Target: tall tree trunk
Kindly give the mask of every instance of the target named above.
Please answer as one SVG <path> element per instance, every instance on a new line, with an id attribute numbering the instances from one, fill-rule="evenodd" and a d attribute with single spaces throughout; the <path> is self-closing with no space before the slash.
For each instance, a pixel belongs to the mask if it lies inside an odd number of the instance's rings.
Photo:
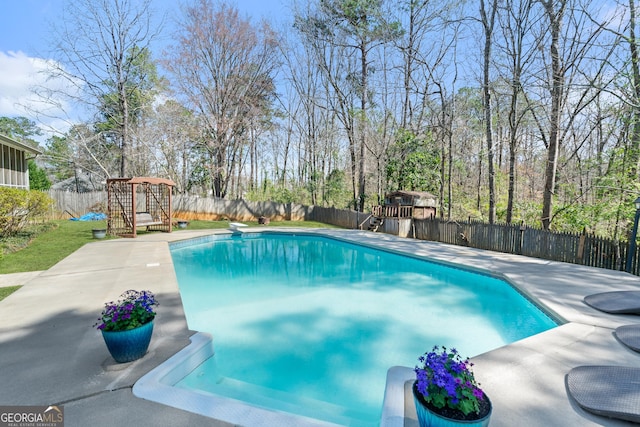
<path id="1" fill-rule="evenodd" d="M 446 160 L 445 133 L 443 126 L 441 130 L 440 143 L 441 144 L 440 151 L 440 171 L 439 204 L 439 213 L 440 219 L 444 219 L 445 195 L 445 182 L 446 176 L 445 172 Z"/>
<path id="2" fill-rule="evenodd" d="M 409 18 L 408 43 L 406 47 L 403 81 L 404 89 L 404 99 L 402 107 L 402 117 L 401 128 L 406 129 L 411 113 L 410 99 L 411 89 L 411 75 L 414 58 L 415 29 L 416 11 L 416 1 L 409 1 Z"/>
<path id="3" fill-rule="evenodd" d="M 480 0 L 480 10 L 484 31 L 485 39 L 483 63 L 483 96 L 485 127 L 485 135 L 487 147 L 488 173 L 489 195 L 489 212 L 488 219 L 490 224 L 495 223 L 496 211 L 496 199 L 493 138 L 492 125 L 491 93 L 490 88 L 490 66 L 492 41 L 492 37 L 497 7 L 497 0 L 493 0 L 488 17 L 485 8 L 484 0 Z"/>
<path id="4" fill-rule="evenodd" d="M 120 177 L 126 177 L 127 169 L 128 139 L 129 141 L 129 111 L 127 98 L 126 87 L 124 83 L 120 81 L 119 86 L 119 93 L 122 115 L 122 122 L 120 125 L 121 129 L 120 133 L 121 138 L 120 151 Z"/>
<path id="5" fill-rule="evenodd" d="M 478 174 L 476 190 L 476 208 L 480 213 L 482 205 L 482 187 L 484 167 L 482 153 L 480 153 L 478 157 L 478 163 L 477 170 L 478 170 L 477 174 Z"/>
<path id="6" fill-rule="evenodd" d="M 188 171 L 187 173 L 188 165 L 188 159 L 187 142 L 186 144 L 187 138 L 184 136 L 182 136 L 183 140 L 182 141 L 182 154 L 181 152 L 182 160 L 182 194 L 187 194 L 187 190 L 189 186 L 188 179 Z"/>
<path id="7" fill-rule="evenodd" d="M 367 105 L 368 80 L 367 77 L 368 70 L 367 57 L 367 45 L 363 39 L 360 44 L 361 62 L 361 115 L 360 120 L 361 126 L 359 140 L 359 175 L 358 179 L 359 185 L 359 190 L 358 199 L 359 197 L 358 210 L 364 213 L 366 194 L 366 160 L 365 156 L 366 150 Z"/>
<path id="8" fill-rule="evenodd" d="M 224 198 L 225 196 L 223 185 L 224 185 L 225 179 L 224 174 L 225 154 L 222 148 L 219 147 L 215 152 L 214 156 L 214 160 L 213 189 L 213 196 L 217 198 Z"/>
<path id="9" fill-rule="evenodd" d="M 636 12 L 634 0 L 629 0 L 629 11 L 630 15 L 629 22 L 629 37 L 632 74 L 633 94 L 635 98 L 633 103 L 634 107 L 631 116 L 632 124 L 630 134 L 630 145 L 629 178 L 634 181 L 638 179 L 638 168 L 640 160 L 640 107 L 637 106 L 640 101 L 640 61 L 635 31 Z"/>
<path id="10" fill-rule="evenodd" d="M 450 220 L 452 216 L 453 196 L 452 182 L 453 178 L 453 118 L 454 117 L 450 116 L 447 126 L 448 144 L 448 185 L 448 206 L 447 219 Z M 455 110 L 452 105 L 451 111 L 452 115 Z"/>
<path id="11" fill-rule="evenodd" d="M 513 216 L 516 180 L 516 169 L 517 131 L 518 126 L 517 119 L 517 113 L 519 89 L 519 76 L 517 75 L 517 71 L 514 70 L 514 74 L 512 86 L 511 103 L 509 114 L 509 171 L 508 194 L 508 198 L 506 216 L 506 224 L 512 224 Z"/>
<path id="12" fill-rule="evenodd" d="M 248 185 L 250 190 L 254 190 L 257 179 L 257 160 L 256 139 L 254 126 L 249 127 L 249 148 L 250 166 L 249 181 Z"/>
<path id="13" fill-rule="evenodd" d="M 555 193 L 555 186 L 560 140 L 560 130 L 561 108 L 564 80 L 564 71 L 559 50 L 559 40 L 563 16 L 566 4 L 566 0 L 559 1 L 549 0 L 542 2 L 549 20 L 551 35 L 551 43 L 550 47 L 552 75 L 551 90 L 551 101 L 550 124 L 547 157 L 545 172 L 545 182 L 543 196 L 543 205 L 541 219 L 543 229 L 548 230 L 550 229 L 553 201 L 553 197 Z M 553 7 L 558 4 L 557 12 Z"/>
<path id="14" fill-rule="evenodd" d="M 355 135 L 353 135 L 353 130 L 349 133 L 348 131 L 349 147 L 349 151 L 351 163 L 351 175 L 352 192 L 354 204 L 354 209 L 357 210 L 358 208 L 358 193 L 357 176 L 358 167 L 357 169 L 356 146 Z"/>
<path id="15" fill-rule="evenodd" d="M 523 43 L 525 31 L 528 31 L 526 23 L 528 22 L 527 15 L 530 9 L 529 0 L 524 3 L 520 3 L 513 17 L 514 25 L 509 27 L 509 32 L 506 38 L 511 41 L 511 50 L 509 54 L 511 61 L 512 74 L 511 79 L 511 85 L 510 104 L 508 116 L 509 130 L 509 153 L 508 168 L 509 172 L 508 181 L 508 197 L 506 215 L 506 220 L 507 224 L 511 224 L 513 220 L 514 202 L 516 195 L 516 168 L 518 140 L 518 131 L 520 120 L 518 109 L 522 88 L 521 87 Z M 507 4 L 507 10 L 513 10 L 515 5 Z"/>

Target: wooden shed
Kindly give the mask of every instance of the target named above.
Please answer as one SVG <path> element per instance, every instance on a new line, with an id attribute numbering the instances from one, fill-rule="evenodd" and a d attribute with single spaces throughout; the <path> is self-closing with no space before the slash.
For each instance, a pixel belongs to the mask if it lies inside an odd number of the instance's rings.
<path id="1" fill-rule="evenodd" d="M 144 227 L 148 230 L 152 230 L 168 232 L 172 232 L 172 190 L 175 185 L 171 180 L 149 177 L 135 177 L 131 178 L 113 178 L 107 180 L 108 211 L 107 230 L 109 234 L 125 237 L 137 237 L 137 228 Z"/>

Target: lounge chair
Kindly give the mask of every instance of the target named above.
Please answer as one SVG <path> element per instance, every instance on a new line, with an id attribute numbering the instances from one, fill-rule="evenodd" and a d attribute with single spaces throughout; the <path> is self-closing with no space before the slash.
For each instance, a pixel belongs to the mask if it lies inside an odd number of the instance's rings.
<path id="1" fill-rule="evenodd" d="M 602 293 L 594 294 L 584 297 L 584 301 L 587 305 L 604 312 L 615 314 L 640 314 L 640 291 L 612 291 Z"/>
<path id="2" fill-rule="evenodd" d="M 637 352 L 640 352 L 640 324 L 633 324 L 631 325 L 626 325 L 618 327 L 614 332 L 614 334 L 619 341 L 626 346 L 631 349 Z"/>
<path id="3" fill-rule="evenodd" d="M 568 392 L 581 408 L 587 411 L 598 415 L 640 423 L 640 368 L 617 366 L 582 366 L 572 369 L 567 375 L 566 380 Z"/>

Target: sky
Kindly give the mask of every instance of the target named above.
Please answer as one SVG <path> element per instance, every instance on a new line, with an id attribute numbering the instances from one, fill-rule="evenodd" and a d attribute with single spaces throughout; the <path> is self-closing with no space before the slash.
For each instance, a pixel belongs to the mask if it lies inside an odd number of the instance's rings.
<path id="1" fill-rule="evenodd" d="M 44 139 L 49 136 L 52 128 L 63 130 L 69 123 L 49 118 L 37 117 L 26 106 L 38 106 L 30 89 L 35 85 L 46 83 L 42 72 L 46 67 L 52 41 L 50 33 L 52 23 L 61 16 L 60 11 L 67 0 L 0 0 L 3 20 L 0 30 L 0 116 L 16 117 L 24 116 L 41 124 L 45 131 Z M 263 17 L 272 20 L 281 19 L 288 11 L 287 0 L 227 0 L 230 4 L 235 4 L 242 14 L 256 20 Z M 152 0 L 152 6 L 159 16 L 166 13 L 167 19 L 165 34 L 168 38 L 171 31 L 169 29 L 179 12 L 181 0 Z M 56 84 L 54 81 L 46 84 Z"/>

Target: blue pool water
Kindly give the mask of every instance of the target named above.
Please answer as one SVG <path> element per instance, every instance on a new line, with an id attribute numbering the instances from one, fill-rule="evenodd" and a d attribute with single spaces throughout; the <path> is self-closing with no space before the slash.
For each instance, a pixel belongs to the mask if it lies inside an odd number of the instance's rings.
<path id="1" fill-rule="evenodd" d="M 555 327 L 555 322 L 507 283 L 494 277 L 332 239 L 309 235 L 254 234 L 243 237 L 213 237 L 208 243 L 172 245 L 172 255 L 189 328 L 212 334 L 215 354 L 176 385 L 238 399 L 255 405 L 294 413 L 344 425 L 375 426 L 379 423 L 387 370 L 394 365 L 415 366 L 418 357 L 436 344 L 457 348 L 464 356 L 473 356 Z"/>

